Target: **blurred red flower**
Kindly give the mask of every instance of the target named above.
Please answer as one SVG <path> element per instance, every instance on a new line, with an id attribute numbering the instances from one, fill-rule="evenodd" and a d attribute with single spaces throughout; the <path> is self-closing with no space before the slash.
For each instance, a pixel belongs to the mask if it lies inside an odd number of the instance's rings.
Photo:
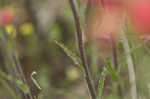
<path id="1" fill-rule="evenodd" d="M 120 35 L 121 30 L 122 26 L 122 24 L 124 21 L 124 15 L 123 2 L 120 0 L 100 0 L 102 5 L 102 6 L 96 9 L 99 9 L 94 12 L 96 13 L 92 13 L 93 15 L 88 19 L 91 19 L 86 21 L 89 21 L 88 30 L 90 37 L 95 43 L 100 50 L 107 53 L 112 51 L 112 44 L 115 42 L 117 42 Z"/>
<path id="2" fill-rule="evenodd" d="M 6 26 L 4 25 L 12 24 L 15 20 L 15 13 L 12 9 L 6 8 L 2 9 L 0 11 L 0 24 Z"/>
<path id="3" fill-rule="evenodd" d="M 134 28 L 135 26 L 136 31 L 140 33 L 140 35 L 149 35 L 150 33 L 150 0 L 133 0 L 133 2 L 129 2 L 128 7 L 128 11 L 127 9 L 129 17 L 133 26 Z"/>

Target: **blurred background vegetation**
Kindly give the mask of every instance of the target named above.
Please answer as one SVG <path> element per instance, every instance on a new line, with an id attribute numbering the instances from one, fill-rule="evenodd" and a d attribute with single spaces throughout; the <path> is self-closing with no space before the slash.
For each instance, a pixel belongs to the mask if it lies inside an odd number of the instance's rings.
<path id="1" fill-rule="evenodd" d="M 13 80 L 17 80 L 18 76 L 17 71 L 14 66 L 18 65 L 22 67 L 24 74 L 28 84 L 31 89 L 33 95 L 38 97 L 38 99 L 90 99 L 88 90 L 85 82 L 83 73 L 80 71 L 66 54 L 54 41 L 54 39 L 64 44 L 70 50 L 78 55 L 78 51 L 76 34 L 73 16 L 70 8 L 68 0 L 0 0 L 0 61 L 1 74 L 5 73 L 9 76 L 14 77 Z M 136 76 L 137 86 L 137 91 L 139 99 L 150 99 L 150 71 L 150 60 L 149 62 L 150 55 L 149 44 L 138 41 L 134 36 L 129 33 L 132 32 L 129 25 L 127 31 L 128 37 L 132 52 L 132 55 L 134 63 Z M 118 56 L 119 70 L 121 82 L 121 88 L 123 95 L 121 98 L 116 86 L 119 83 L 111 79 L 110 74 L 106 77 L 104 89 L 103 94 L 103 99 L 131 99 L 130 92 L 130 88 L 127 65 L 125 56 L 123 50 L 122 44 L 118 43 L 117 46 L 118 52 Z M 86 32 L 84 36 L 84 41 L 86 49 L 86 54 L 88 59 L 88 63 L 90 67 L 94 81 L 98 83 L 99 76 L 105 63 L 105 56 L 97 48 L 88 37 Z M 16 99 L 14 95 L 19 96 L 19 94 L 17 94 L 16 87 L 10 87 L 11 82 L 9 77 L 3 78 L 3 76 L 0 76 L 0 95 L 1 99 Z M 78 0 L 76 5 L 77 5 L 81 23 L 81 24 L 84 29 L 85 18 L 91 10 L 87 6 L 87 0 Z M 40 86 L 43 90 L 39 90 L 31 77 L 34 72 L 37 72 L 33 76 L 36 81 Z M 21 83 L 21 87 L 25 92 L 26 86 Z M 8 17 L 15 17 L 12 19 Z M 24 99 L 23 97 L 18 99 Z M 12 92 L 15 90 L 16 93 Z"/>

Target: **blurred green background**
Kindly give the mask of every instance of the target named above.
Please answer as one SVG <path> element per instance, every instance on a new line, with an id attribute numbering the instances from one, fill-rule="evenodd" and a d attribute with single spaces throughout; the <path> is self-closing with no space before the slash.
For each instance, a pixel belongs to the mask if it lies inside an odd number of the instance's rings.
<path id="1" fill-rule="evenodd" d="M 32 95 L 38 95 L 38 99 L 90 99 L 89 94 L 86 83 L 84 79 L 84 74 L 80 71 L 66 54 L 53 40 L 56 40 L 62 43 L 73 52 L 79 55 L 78 52 L 77 41 L 73 16 L 69 5 L 68 0 L 0 0 L 0 17 L 2 12 L 11 10 L 11 14 L 15 16 L 15 20 L 9 24 L 0 23 L 1 33 L 3 29 L 4 29 L 7 36 L 4 42 L 1 34 L 0 49 L 0 66 L 1 70 L 9 74 L 9 68 L 10 70 L 14 67 L 11 67 L 12 63 L 10 61 L 9 57 L 13 53 L 17 54 L 20 63 L 23 69 L 24 74 L 27 81 L 32 90 Z M 136 76 L 137 86 L 137 90 L 139 99 L 150 99 L 150 71 L 150 60 L 149 62 L 150 54 L 150 45 L 147 43 L 142 43 L 134 38 L 130 33 L 131 31 L 129 26 L 128 33 L 128 37 L 132 51 L 133 48 L 132 56 L 134 61 Z M 125 55 L 124 54 L 122 45 L 119 42 L 117 46 L 118 52 L 119 70 L 121 81 L 121 85 L 123 94 L 123 98 L 119 98 L 119 93 L 116 86 L 118 83 L 110 78 L 110 74 L 106 77 L 103 95 L 103 99 L 131 99 L 128 72 Z M 88 62 L 93 77 L 95 82 L 98 82 L 100 72 L 101 72 L 104 65 L 104 60 L 103 55 L 93 44 L 85 32 L 84 38 Z M 78 12 L 81 20 L 82 27 L 84 28 L 85 16 L 89 12 L 85 5 L 87 4 L 86 0 L 79 0 L 76 5 L 78 6 Z M 0 77 L 0 95 L 1 99 L 13 99 L 10 90 L 4 84 Z M 31 74 L 36 71 L 35 79 L 38 82 L 42 89 L 43 90 L 39 91 L 31 79 Z M 10 21 L 9 16 L 5 15 L 5 21 Z"/>

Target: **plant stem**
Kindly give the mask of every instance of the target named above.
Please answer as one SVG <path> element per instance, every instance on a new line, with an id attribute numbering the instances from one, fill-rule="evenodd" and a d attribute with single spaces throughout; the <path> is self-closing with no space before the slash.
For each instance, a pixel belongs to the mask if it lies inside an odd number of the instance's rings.
<path id="1" fill-rule="evenodd" d="M 30 87 L 27 82 L 24 75 L 23 71 L 21 67 L 22 67 L 17 57 L 17 55 L 13 55 L 13 57 L 12 57 L 15 64 L 18 72 L 20 76 L 20 77 L 24 84 L 28 85 L 28 87 Z M 26 99 L 33 99 L 33 97 L 30 89 L 28 94 L 25 95 L 29 98 Z"/>
<path id="2" fill-rule="evenodd" d="M 75 5 L 73 1 L 74 0 L 69 0 L 69 1 L 72 11 L 74 18 L 76 28 L 78 41 L 78 45 L 80 53 L 80 55 L 83 67 L 84 67 L 85 74 L 85 78 L 87 82 L 89 91 L 92 98 L 92 99 L 96 99 L 96 95 L 94 83 L 92 79 L 91 72 L 90 74 L 89 68 L 86 57 L 85 52 L 84 44 L 83 43 L 83 39 L 82 30 L 80 24 L 79 17 L 76 10 Z"/>
<path id="3" fill-rule="evenodd" d="M 116 43 L 112 37 L 112 48 L 113 58 L 114 66 L 117 73 L 118 70 L 118 57 L 117 50 Z M 121 85 L 119 82 L 117 85 L 117 88 L 119 95 L 120 98 L 123 98 L 123 95 Z"/>
<path id="4" fill-rule="evenodd" d="M 97 99 L 102 99 L 102 95 L 104 86 L 105 79 L 108 71 L 106 67 L 104 67 L 102 72 L 101 73 L 101 79 L 99 80 L 98 91 L 98 95 Z"/>
<path id="5" fill-rule="evenodd" d="M 126 54 L 126 59 L 128 67 L 129 75 L 129 80 L 131 88 L 131 95 L 132 99 L 139 99 L 137 97 L 137 93 L 136 82 L 135 73 L 134 66 L 131 54 L 130 55 L 131 50 L 130 52 L 130 47 L 128 43 L 128 41 L 124 32 L 123 30 L 121 34 L 122 34 L 121 38 L 122 36 L 122 43 L 124 48 L 125 56 Z"/>
<path id="6" fill-rule="evenodd" d="M 21 78 L 21 79 L 23 82 L 24 83 L 27 85 L 28 85 L 23 73 L 22 67 L 18 59 L 16 53 L 15 55 L 15 51 L 12 47 L 11 51 L 12 50 L 11 52 L 7 47 L 8 45 L 8 40 L 7 35 L 4 28 L 3 30 L 2 28 L 2 32 L 1 36 L 2 35 L 1 39 L 3 48 L 3 54 L 5 58 L 6 68 L 8 73 L 13 76 L 13 80 L 15 81 L 11 82 L 14 88 L 17 92 L 17 93 L 22 94 L 23 98 L 24 99 L 33 99 L 31 92 L 30 90 L 30 92 L 26 94 L 17 89 L 14 82 L 19 78 Z"/>

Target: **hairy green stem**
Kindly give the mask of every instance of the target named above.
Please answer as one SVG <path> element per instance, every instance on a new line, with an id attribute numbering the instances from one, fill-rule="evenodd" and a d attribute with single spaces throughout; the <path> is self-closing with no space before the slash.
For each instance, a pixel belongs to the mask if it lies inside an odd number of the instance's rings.
<path id="1" fill-rule="evenodd" d="M 81 27 L 78 14 L 76 10 L 75 5 L 73 1 L 74 0 L 69 0 L 69 1 L 72 11 L 74 18 L 76 29 L 78 41 L 78 48 L 79 46 L 80 55 L 83 67 L 84 67 L 85 74 L 85 78 L 87 82 L 90 94 L 92 98 L 92 99 L 96 99 L 96 95 L 94 83 L 90 72 L 89 69 L 89 68 L 86 57 L 85 52 L 85 50 L 83 42 L 83 36 Z"/>

